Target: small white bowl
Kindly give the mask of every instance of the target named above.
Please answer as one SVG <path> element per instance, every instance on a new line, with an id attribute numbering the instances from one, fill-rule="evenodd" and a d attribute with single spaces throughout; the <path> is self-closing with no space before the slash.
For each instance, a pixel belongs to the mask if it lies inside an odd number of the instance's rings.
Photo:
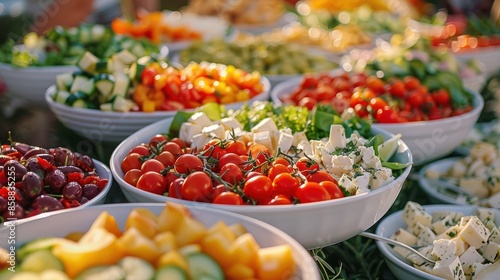
<path id="1" fill-rule="evenodd" d="M 75 66 L 51 66 L 29 67 L 24 68 L 20 67 L 16 67 L 10 64 L 0 63 L 0 77 L 7 87 L 6 92 L 16 98 L 18 97 L 27 101 L 30 101 L 41 105 L 45 104 L 44 99 L 44 95 L 47 89 L 54 84 L 57 75 L 64 73 L 77 71 L 79 69 Z"/>
<path id="2" fill-rule="evenodd" d="M 376 241 L 376 244 L 381 253 L 384 257 L 389 268 L 396 277 L 397 279 L 406 280 L 442 280 L 442 278 L 426 273 L 413 267 L 410 263 L 401 256 L 393 251 L 393 249 L 387 244 L 380 241 Z M 401 227 L 405 228 L 405 224 L 402 218 L 402 211 L 398 211 L 389 215 L 381 220 L 376 229 L 376 234 L 389 238 L 390 238 L 397 229 Z M 431 214 L 435 212 L 446 211 L 454 211 L 463 213 L 465 215 L 472 215 L 477 206 L 451 205 L 423 205 L 425 211 Z M 500 210 L 492 209 L 495 213 L 495 223 L 500 224 Z"/>
<path id="3" fill-rule="evenodd" d="M 500 57 L 500 46 L 491 46 L 489 47 L 485 47 L 477 48 L 473 50 L 462 51 L 454 53 L 454 55 L 458 61 L 464 64 L 470 60 L 475 60 L 479 62 L 482 67 L 484 67 L 484 76 L 488 77 L 500 70 L 500 63 L 499 65 Z"/>
<path id="4" fill-rule="evenodd" d="M 100 178 L 109 180 L 105 186 L 98 195 L 93 198 L 80 206 L 82 208 L 97 205 L 104 204 L 106 200 L 108 194 L 111 188 L 113 181 L 112 173 L 111 172 L 108 166 L 101 162 L 95 159 L 93 159 L 94 164 L 96 173 L 98 174 Z"/>
<path id="5" fill-rule="evenodd" d="M 403 184 L 411 169 L 411 165 L 407 167 L 401 175 L 385 186 L 367 193 L 334 200 L 293 205 L 223 205 L 188 201 L 155 194 L 141 190 L 125 182 L 123 172 L 121 168 L 121 162 L 132 148 L 142 143 L 148 143 L 150 138 L 157 133 L 167 132 L 173 119 L 166 119 L 150 125 L 133 134 L 116 147 L 111 156 L 110 165 L 114 178 L 120 186 L 127 200 L 131 202 L 165 202 L 170 201 L 203 208 L 215 208 L 241 214 L 252 217 L 270 224 L 282 230 L 294 238 L 307 249 L 322 247 L 344 241 L 356 235 L 372 226 L 389 210 L 399 193 Z M 398 162 L 405 163 L 412 163 L 412 157 L 408 147 L 400 139 L 398 151 L 395 157 Z M 382 130 L 374 128 L 372 132 L 381 134 L 388 140 L 393 135 Z"/>
<path id="6" fill-rule="evenodd" d="M 16 234 L 16 244 L 20 245 L 38 238 L 51 237 L 63 237 L 72 232 L 81 232 L 87 231 L 93 222 L 103 211 L 107 211 L 110 215 L 114 216 L 121 229 L 124 229 L 125 223 L 128 216 L 131 211 L 136 208 L 146 208 L 158 215 L 164 207 L 164 204 L 143 203 L 129 203 L 127 204 L 113 204 L 91 207 L 83 209 L 72 209 L 42 214 L 44 219 L 36 219 L 30 218 L 22 220 L 16 222 L 15 226 Z M 309 254 L 299 243 L 283 232 L 269 225 L 254 219 L 240 215 L 206 207 L 202 207 L 188 206 L 190 213 L 198 220 L 207 226 L 211 226 L 220 221 L 222 221 L 229 225 L 239 223 L 244 226 L 247 231 L 252 234 L 261 247 L 268 247 L 287 244 L 291 246 L 296 264 L 296 272 L 292 275 L 290 279 L 298 279 L 319 280 L 321 279 L 316 263 Z M 8 235 L 12 227 L 1 227 L 0 233 L 3 237 Z M 7 250 L 11 245 L 5 244 L 1 246 Z"/>
<path id="7" fill-rule="evenodd" d="M 404 141 L 409 147 L 412 152 L 415 165 L 419 165 L 424 163 L 444 156 L 449 154 L 464 141 L 469 131 L 475 124 L 484 106 L 484 101 L 480 94 L 476 91 L 471 91 L 474 96 L 474 106 L 473 110 L 465 114 L 438 120 L 401 123 L 389 123 L 385 124 L 379 123 L 374 123 L 373 127 L 385 130 L 395 134 L 401 133 Z M 271 92 L 271 99 L 277 105 L 282 104 L 280 97 L 288 93 L 298 86 L 301 80 L 301 76 L 286 81 L 275 86 Z"/>
<path id="8" fill-rule="evenodd" d="M 54 101 L 53 96 L 56 92 L 55 86 L 50 86 L 45 95 L 45 101 L 58 120 L 78 134 L 96 142 L 120 142 L 138 130 L 157 121 L 174 116 L 178 111 L 158 111 L 149 113 L 141 112 L 108 112 L 95 109 L 77 108 L 71 107 Z M 248 101 L 225 104 L 226 109 L 240 109 L 246 102 L 261 101 L 268 100 L 271 86 L 268 78 L 262 77 L 261 81 L 264 85 L 264 91 Z"/>

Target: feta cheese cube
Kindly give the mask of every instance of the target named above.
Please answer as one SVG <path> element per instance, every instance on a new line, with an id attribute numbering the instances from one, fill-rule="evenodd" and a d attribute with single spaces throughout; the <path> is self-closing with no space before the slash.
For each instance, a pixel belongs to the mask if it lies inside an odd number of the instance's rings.
<path id="1" fill-rule="evenodd" d="M 253 142 L 263 145 L 271 151 L 273 151 L 274 150 L 271 138 L 270 133 L 269 131 L 261 131 L 259 132 L 254 132 L 253 135 Z"/>
<path id="2" fill-rule="evenodd" d="M 391 237 L 391 239 L 395 240 L 410 246 L 413 246 L 417 244 L 417 237 L 408 231 L 402 228 L 398 228 L 395 232 Z"/>
<path id="3" fill-rule="evenodd" d="M 478 248 L 485 244 L 490 234 L 490 230 L 484 226 L 484 224 L 480 221 L 478 217 L 472 215 L 467 223 L 459 233 L 458 236 L 459 236 L 472 246 Z"/>
<path id="4" fill-rule="evenodd" d="M 339 177 L 343 175 L 344 174 L 350 174 L 353 169 L 353 163 L 351 159 L 347 156 L 339 155 L 333 155 L 332 158 L 331 162 L 331 166 L 332 166 L 329 171 L 335 176 Z"/>
<path id="5" fill-rule="evenodd" d="M 189 122 L 183 122 L 181 126 L 179 132 L 179 138 L 184 141 L 188 143 L 192 141 L 194 135 L 196 135 L 202 133 L 202 126 L 197 125 Z"/>
<path id="6" fill-rule="evenodd" d="M 428 227 L 424 227 L 418 236 L 417 241 L 417 245 L 419 246 L 423 246 L 433 244 L 433 241 L 437 239 L 437 238 L 434 232 Z"/>
<path id="7" fill-rule="evenodd" d="M 409 250 L 399 246 L 394 246 L 393 249 L 394 252 L 400 255 L 404 258 L 406 258 L 411 254 L 413 253 Z"/>
<path id="8" fill-rule="evenodd" d="M 426 262 L 421 265 L 415 265 L 415 269 L 416 268 L 424 272 L 429 274 L 433 274 L 433 271 L 434 265 L 427 262 Z"/>
<path id="9" fill-rule="evenodd" d="M 491 241 L 500 244 L 500 232 L 499 228 L 495 227 L 490 231 L 490 235 L 488 239 L 488 241 Z"/>
<path id="10" fill-rule="evenodd" d="M 455 237 L 455 238 L 450 239 L 456 243 L 456 254 L 457 256 L 461 256 L 465 251 L 466 250 L 471 246 L 463 240 L 463 239 L 459 237 Z"/>
<path id="11" fill-rule="evenodd" d="M 455 257 L 456 252 L 457 250 L 457 246 L 456 242 L 452 240 L 442 239 L 438 239 L 433 241 L 433 247 L 432 254 L 439 260 L 444 260 L 450 258 Z"/>
<path id="12" fill-rule="evenodd" d="M 499 257 L 500 244 L 499 244 L 495 242 L 488 242 L 488 243 L 482 254 L 483 257 L 487 260 L 491 262 L 495 262 Z"/>
<path id="13" fill-rule="evenodd" d="M 195 150 L 199 152 L 203 150 L 204 145 L 208 142 L 209 138 L 208 136 L 202 133 L 198 134 L 197 134 L 192 137 L 191 148 L 191 149 Z"/>
<path id="14" fill-rule="evenodd" d="M 305 140 L 302 140 L 297 146 L 298 149 L 302 151 L 299 155 L 306 155 L 310 156 L 313 155 L 312 147 L 309 141 Z"/>
<path id="15" fill-rule="evenodd" d="M 439 235 L 439 238 L 447 239 L 451 239 L 457 237 L 459 233 L 463 228 L 463 226 L 460 226 L 457 225 L 449 227 L 446 231 Z"/>
<path id="16" fill-rule="evenodd" d="M 208 137 L 223 139 L 224 139 L 225 135 L 225 131 L 222 125 L 220 124 L 214 124 L 202 128 L 202 133 L 206 135 Z"/>
<path id="17" fill-rule="evenodd" d="M 371 179 L 370 185 L 372 190 L 373 190 L 380 188 L 395 179 L 392 175 L 392 171 L 391 169 L 382 167 L 382 168 L 376 170 L 373 175 Z"/>
<path id="18" fill-rule="evenodd" d="M 341 125 L 332 124 L 330 128 L 330 132 L 329 141 L 334 147 L 343 148 L 347 147 L 345 146 L 347 141 L 344 127 Z"/>
<path id="19" fill-rule="evenodd" d="M 432 216 L 424 210 L 424 208 L 419 204 L 415 202 L 410 201 L 405 204 L 405 206 L 403 210 L 403 219 L 406 224 L 411 227 L 415 227 L 416 223 L 418 222 L 422 224 L 422 225 L 426 227 L 430 227 L 431 225 Z"/>
<path id="20" fill-rule="evenodd" d="M 259 122 L 259 123 L 252 128 L 251 127 L 251 132 L 255 133 L 258 132 L 267 131 L 271 134 L 272 134 L 277 131 L 278 131 L 278 129 L 275 123 L 272 118 L 268 117 Z"/>
<path id="21" fill-rule="evenodd" d="M 437 235 L 441 234 L 447 230 L 450 226 L 455 225 L 451 216 L 446 216 L 446 217 L 440 220 L 436 221 L 431 224 L 431 228 Z"/>
<path id="22" fill-rule="evenodd" d="M 484 224 L 487 221 L 494 221 L 495 219 L 495 212 L 491 210 L 493 209 L 483 207 L 479 207 L 474 210 L 473 215 L 477 216 Z"/>
<path id="23" fill-rule="evenodd" d="M 466 279 L 465 274 L 462 267 L 460 262 L 459 257 L 455 256 L 454 258 L 445 259 L 440 261 L 437 261 L 433 269 L 433 272 L 436 276 L 445 278 L 446 279 L 455 279 L 464 280 Z"/>
<path id="24" fill-rule="evenodd" d="M 381 164 L 380 160 L 375 154 L 373 147 L 368 147 L 362 151 L 362 159 L 363 161 L 361 165 L 365 168 L 381 168 Z"/>
<path id="25" fill-rule="evenodd" d="M 228 117 L 226 118 L 222 118 L 220 122 L 223 126 L 225 130 L 229 130 L 238 129 L 242 130 L 243 128 L 243 127 L 239 121 L 232 117 Z"/>
<path id="26" fill-rule="evenodd" d="M 292 134 L 282 131 L 279 136 L 277 145 L 279 150 L 284 153 L 287 153 L 291 147 L 293 143 L 293 138 Z"/>
<path id="27" fill-rule="evenodd" d="M 195 112 L 188 120 L 188 122 L 198 125 L 202 127 L 206 127 L 212 125 L 212 122 L 206 114 L 202 112 Z"/>
<path id="28" fill-rule="evenodd" d="M 343 187 L 345 190 L 353 195 L 356 194 L 358 187 L 355 181 L 350 178 L 345 174 L 344 173 L 338 181 L 338 183 L 339 187 Z"/>
<path id="29" fill-rule="evenodd" d="M 307 137 L 306 136 L 304 131 L 299 131 L 301 132 L 295 132 L 293 135 L 293 141 L 292 145 L 294 146 L 298 146 L 299 143 L 303 141 L 308 141 Z"/>
<path id="30" fill-rule="evenodd" d="M 363 171 L 362 175 L 356 176 L 355 179 L 357 184 L 359 188 L 364 188 L 369 189 L 369 185 L 371 177 L 371 175 L 369 172 Z"/>
<path id="31" fill-rule="evenodd" d="M 498 192 L 488 198 L 487 201 L 487 203 L 490 207 L 495 208 L 500 208 L 500 192 Z"/>
<path id="32" fill-rule="evenodd" d="M 322 162 L 326 169 L 330 169 L 332 166 L 332 157 L 333 157 L 329 150 L 325 147 L 323 146 L 319 148 L 320 155 Z"/>
<path id="33" fill-rule="evenodd" d="M 472 271 L 472 265 L 475 263 L 481 263 L 485 260 L 484 259 L 478 252 L 476 248 L 472 246 L 471 246 L 461 254 L 459 258 L 465 273 L 469 275 Z"/>
<path id="34" fill-rule="evenodd" d="M 483 179 L 475 177 L 468 178 L 464 177 L 461 177 L 459 181 L 459 186 L 470 193 L 480 198 L 484 198 L 488 197 L 489 193 L 489 191 L 487 187 L 483 184 Z"/>

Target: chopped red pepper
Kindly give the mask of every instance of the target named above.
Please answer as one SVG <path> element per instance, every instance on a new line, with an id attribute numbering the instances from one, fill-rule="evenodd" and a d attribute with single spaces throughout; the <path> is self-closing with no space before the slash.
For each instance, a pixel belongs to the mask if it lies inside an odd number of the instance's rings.
<path id="1" fill-rule="evenodd" d="M 94 170 L 94 168 L 92 167 L 80 160 L 77 161 L 77 166 L 83 170 L 85 172 L 90 172 Z"/>
<path id="2" fill-rule="evenodd" d="M 5 187 L 0 188 L 0 196 L 8 200 L 9 196 L 9 188 L 4 186 Z M 14 195 L 15 200 L 18 201 L 20 200 L 20 198 L 17 192 L 15 192 Z"/>
<path id="3" fill-rule="evenodd" d="M 38 156 L 37 155 L 37 159 L 39 163 L 42 167 L 42 168 L 48 172 L 50 172 L 57 168 L 56 167 L 46 160 Z"/>
<path id="4" fill-rule="evenodd" d="M 107 185 L 108 181 L 107 179 L 100 178 L 99 176 L 91 175 L 89 176 L 87 176 L 84 180 L 84 185 L 87 184 L 93 184 L 97 185 L 100 190 L 101 190 Z"/>
<path id="5" fill-rule="evenodd" d="M 3 168 L 0 172 L 0 186 L 4 185 L 8 183 L 8 180 L 5 174 L 5 172 Z"/>
<path id="6" fill-rule="evenodd" d="M 84 174 L 80 172 L 72 172 L 67 174 L 67 181 L 70 182 L 76 182 L 82 186 L 83 186 L 84 182 Z"/>
<path id="7" fill-rule="evenodd" d="M 64 208 L 72 208 L 77 207 L 81 205 L 80 202 L 77 201 L 73 199 L 64 199 L 64 198 L 60 200 L 60 201 Z"/>

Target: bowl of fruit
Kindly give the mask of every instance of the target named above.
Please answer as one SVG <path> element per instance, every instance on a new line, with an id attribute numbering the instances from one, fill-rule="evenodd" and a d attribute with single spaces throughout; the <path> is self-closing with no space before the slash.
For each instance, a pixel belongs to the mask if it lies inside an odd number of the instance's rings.
<path id="1" fill-rule="evenodd" d="M 1 254 L 9 259 L 8 255 L 14 249 L 16 254 L 15 273 L 8 271 L 15 268 L 8 262 L 2 264 L 0 275 L 6 279 L 27 279 L 31 277 L 49 279 L 117 279 L 112 277 L 135 279 L 245 279 L 251 278 L 264 279 L 320 279 L 318 268 L 309 253 L 294 240 L 283 232 L 269 225 L 251 218 L 219 210 L 186 206 L 169 202 L 165 204 L 118 204 L 69 210 L 48 215 L 43 219 L 19 221 L 16 225 L 16 245 L 9 247 L 4 244 Z M 62 228 L 46 227 L 50 223 L 66 225 Z M 0 232 L 8 234 L 9 227 L 4 227 Z"/>
<path id="2" fill-rule="evenodd" d="M 437 70 L 433 64 L 426 65 L 419 59 L 414 59 L 409 62 L 400 63 L 378 60 L 367 64 L 364 71 L 357 72 L 339 71 L 318 75 L 309 75 L 284 82 L 274 87 L 271 93 L 272 100 L 278 104 L 294 104 L 307 107 L 311 109 L 318 104 L 328 104 L 341 114 L 355 115 L 371 121 L 374 126 L 402 136 L 412 152 L 415 164 L 420 164 L 449 154 L 463 141 L 477 120 L 485 102 L 479 93 L 466 88 L 457 74 L 448 70 Z M 381 79 L 376 73 L 385 73 Z"/>
<path id="3" fill-rule="evenodd" d="M 256 102 L 241 109 L 227 112 L 225 117 L 211 118 L 203 112 L 180 112 L 172 119 L 162 120 L 140 130 L 123 141 L 112 154 L 110 165 L 115 178 L 129 202 L 156 202 L 175 201 L 183 204 L 221 209 L 250 216 L 273 225 L 289 234 L 307 248 L 315 248 L 343 241 L 370 227 L 385 214 L 398 194 L 411 168 L 412 160 L 410 151 L 400 138 L 382 130 L 371 129 L 368 123 L 351 119 L 343 121 L 330 111 L 309 112 L 306 108 L 294 106 L 276 107 L 270 102 Z"/>
<path id="4" fill-rule="evenodd" d="M 494 209 L 467 205 L 421 205 L 415 202 L 409 201 L 405 206 L 403 210 L 393 213 L 382 220 L 376 228 L 377 235 L 398 241 L 410 246 L 418 246 L 418 251 L 435 263 L 428 262 L 414 253 L 401 247 L 393 247 L 381 241 L 377 241 L 377 246 L 386 260 L 390 269 L 398 279 L 453 279 L 459 275 L 466 277 L 473 275 L 472 279 L 496 279 L 500 263 L 497 256 L 499 237 L 498 225 L 500 221 L 500 213 L 498 209 Z"/>
<path id="5" fill-rule="evenodd" d="M 141 128 L 156 121 L 172 116 L 180 109 L 190 110 L 211 103 L 218 103 L 230 108 L 238 108 L 247 102 L 268 99 L 271 87 L 269 81 L 256 72 L 250 73 L 229 65 L 210 63 L 192 63 L 180 69 L 171 64 L 147 56 L 137 59 L 123 52 L 112 55 L 115 62 L 109 61 L 102 68 L 92 53 L 86 53 L 87 64 L 82 64 L 82 72 L 66 73 L 56 76 L 56 83 L 47 90 L 45 100 L 49 107 L 63 124 L 83 136 L 95 141 L 119 142 Z M 108 69 L 121 64 L 113 70 Z"/>
<path id="6" fill-rule="evenodd" d="M 230 41 L 218 40 L 213 40 L 201 42 L 195 42 L 175 55 L 172 59 L 184 65 L 186 65 L 193 61 L 197 62 L 206 61 L 226 64 L 230 64 L 250 72 L 255 71 L 268 78 L 272 86 L 282 81 L 299 76 L 305 73 L 313 73 L 330 71 L 338 67 L 338 58 L 335 54 L 315 51 L 315 50 L 294 44 L 275 41 L 271 42 L 265 40 L 257 37 L 248 37 L 243 39 Z"/>
<path id="7" fill-rule="evenodd" d="M 104 203 L 112 183 L 112 176 L 108 167 L 103 163 L 84 154 L 74 152 L 65 147 L 45 148 L 33 146 L 22 143 L 14 142 L 15 143 L 2 145 L 0 159 L 0 179 L 3 186 L 0 190 L 1 220 L 5 222 L 37 216 L 43 213 L 78 207 L 85 207 Z"/>
<path id="8" fill-rule="evenodd" d="M 12 40 L 7 40 L 0 48 L 0 76 L 6 84 L 7 92 L 28 101 L 44 104 L 44 94 L 48 87 L 54 84 L 57 75 L 69 72 L 77 71 L 86 51 L 91 52 L 104 61 L 109 58 L 115 53 L 126 50 L 137 57 L 159 52 L 159 48 L 150 43 L 136 40 L 132 38 L 115 36 L 110 28 L 96 24 L 91 24 L 70 28 L 56 27 L 39 36 L 33 33 L 29 33 L 25 35 L 21 44 Z"/>

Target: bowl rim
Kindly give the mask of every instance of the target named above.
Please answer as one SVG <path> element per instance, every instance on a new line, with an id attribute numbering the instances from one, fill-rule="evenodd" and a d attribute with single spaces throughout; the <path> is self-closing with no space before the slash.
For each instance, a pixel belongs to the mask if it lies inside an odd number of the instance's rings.
<path id="1" fill-rule="evenodd" d="M 475 115 L 479 115 L 485 105 L 484 100 L 480 93 L 478 91 L 467 89 L 467 90 L 473 97 L 473 109 L 466 113 L 460 115 L 434 120 L 419 121 L 400 123 L 373 123 L 372 126 L 379 127 L 383 129 L 388 128 L 394 129 L 399 128 L 407 128 L 410 124 L 412 127 L 425 126 L 432 124 L 435 125 L 445 126 L 454 122 L 461 119 L 470 117 Z M 274 103 L 279 105 L 283 104 L 280 99 L 279 96 L 280 91 L 282 91 L 286 88 L 294 86 L 293 88 L 297 87 L 303 77 L 296 77 L 291 79 L 286 80 L 275 85 L 271 91 L 270 96 Z"/>
<path id="2" fill-rule="evenodd" d="M 435 199 L 439 200 L 443 203 L 447 203 L 453 205 L 466 205 L 475 206 L 475 205 L 457 201 L 457 200 L 449 196 L 439 192 L 429 183 L 425 176 L 426 171 L 436 166 L 444 166 L 451 167 L 452 164 L 458 160 L 464 157 L 447 157 L 449 158 L 444 158 L 427 164 L 423 166 L 419 173 L 418 180 L 420 188 L 424 190 L 427 194 Z"/>
<path id="3" fill-rule="evenodd" d="M 190 212 L 199 212 L 208 213 L 218 221 L 222 221 L 227 218 L 233 218 L 243 224 L 247 223 L 257 227 L 262 230 L 272 234 L 291 247 L 294 252 L 299 259 L 295 261 L 295 267 L 300 268 L 304 275 L 313 276 L 317 279 L 321 280 L 319 270 L 314 260 L 302 245 L 288 234 L 282 230 L 272 225 L 251 217 L 236 213 L 230 212 L 215 208 L 201 209 L 195 206 L 185 205 Z M 47 218 L 51 217 L 55 219 L 59 216 L 63 216 L 74 215 L 84 211 L 94 212 L 100 210 L 105 211 L 109 210 L 118 211 L 131 211 L 136 208 L 158 209 L 162 209 L 166 203 L 138 202 L 140 203 L 117 203 L 92 206 L 91 208 L 72 208 L 56 211 L 43 213 L 33 217 L 15 221 L 15 226 L 22 226 L 27 223 L 34 221 L 37 216 L 41 218 Z M 9 230 L 9 227 L 2 227 L 0 232 Z M 196 217 L 196 213 L 192 214 Z M 89 220 L 89 225 L 92 223 Z M 124 225 L 120 225 L 122 228 Z"/>
<path id="4" fill-rule="evenodd" d="M 20 71 L 27 72 L 35 72 L 39 75 L 39 71 L 47 70 L 66 71 L 70 71 L 74 69 L 78 69 L 79 68 L 75 65 L 61 65 L 39 66 L 32 66 L 26 67 L 16 66 L 12 64 L 1 62 L 0 63 L 0 70 Z"/>
<path id="5" fill-rule="evenodd" d="M 113 176 L 121 188 L 134 193 L 142 197 L 146 196 L 153 200 L 161 199 L 165 201 L 171 201 L 179 203 L 203 207 L 207 205 L 217 208 L 229 211 L 243 213 L 267 213 L 270 206 L 266 205 L 214 205 L 211 203 L 191 201 L 187 200 L 158 195 L 141 190 L 129 184 L 119 175 L 120 161 L 116 156 L 123 151 L 130 141 L 134 140 L 152 129 L 150 128 L 160 124 L 169 126 L 172 119 L 164 119 L 151 124 L 137 131 L 129 136 L 118 145 L 113 152 L 110 158 L 110 168 Z M 327 205 L 332 207 L 336 205 L 341 205 L 351 203 L 354 201 L 362 200 L 367 196 L 374 196 L 398 184 L 398 182 L 406 180 L 413 166 L 413 158 L 409 147 L 400 139 L 398 142 L 399 149 L 408 156 L 408 160 L 410 165 L 406 167 L 402 173 L 392 181 L 385 185 L 375 190 L 370 190 L 370 192 L 341 198 L 311 203 L 284 205 L 272 205 L 273 212 L 286 212 L 292 209 L 297 209 L 310 210 L 322 208 Z M 372 133 L 384 133 L 390 138 L 393 134 L 380 128 L 372 127 Z"/>
<path id="6" fill-rule="evenodd" d="M 442 278 L 424 272 L 412 266 L 405 262 L 393 252 L 389 245 L 381 241 L 375 241 L 378 249 L 386 260 L 393 263 L 394 265 L 408 273 L 410 273 L 420 277 L 423 279 L 442 280 Z M 481 208 L 480 206 L 468 205 L 433 204 L 431 205 L 422 205 L 426 212 L 431 213 L 442 210 L 451 211 L 455 211 L 465 213 L 472 213 L 477 208 Z M 403 210 L 398 210 L 381 219 L 378 224 L 375 230 L 375 234 L 390 238 L 390 236 L 384 235 L 384 226 L 391 224 L 404 225 L 402 218 Z M 500 215 L 500 209 L 490 208 L 498 215 Z"/>
<path id="7" fill-rule="evenodd" d="M 127 112 L 105 111 L 98 109 L 93 109 L 72 107 L 58 102 L 55 102 L 52 97 L 56 92 L 56 85 L 52 85 L 45 91 L 45 101 L 54 113 L 57 111 L 62 112 L 69 112 L 73 114 L 91 115 L 94 117 L 108 117 L 122 119 L 126 120 L 128 118 L 143 119 L 165 117 L 173 117 L 177 112 L 177 110 L 148 112 L 132 111 Z M 268 78 L 264 76 L 261 76 L 261 82 L 264 87 L 263 91 L 251 99 L 245 101 L 226 104 L 220 104 L 226 106 L 237 106 L 245 104 L 245 103 L 254 101 L 269 95 L 271 90 L 271 84 Z M 192 109 L 184 109 L 181 111 L 193 111 L 197 108 Z"/>

